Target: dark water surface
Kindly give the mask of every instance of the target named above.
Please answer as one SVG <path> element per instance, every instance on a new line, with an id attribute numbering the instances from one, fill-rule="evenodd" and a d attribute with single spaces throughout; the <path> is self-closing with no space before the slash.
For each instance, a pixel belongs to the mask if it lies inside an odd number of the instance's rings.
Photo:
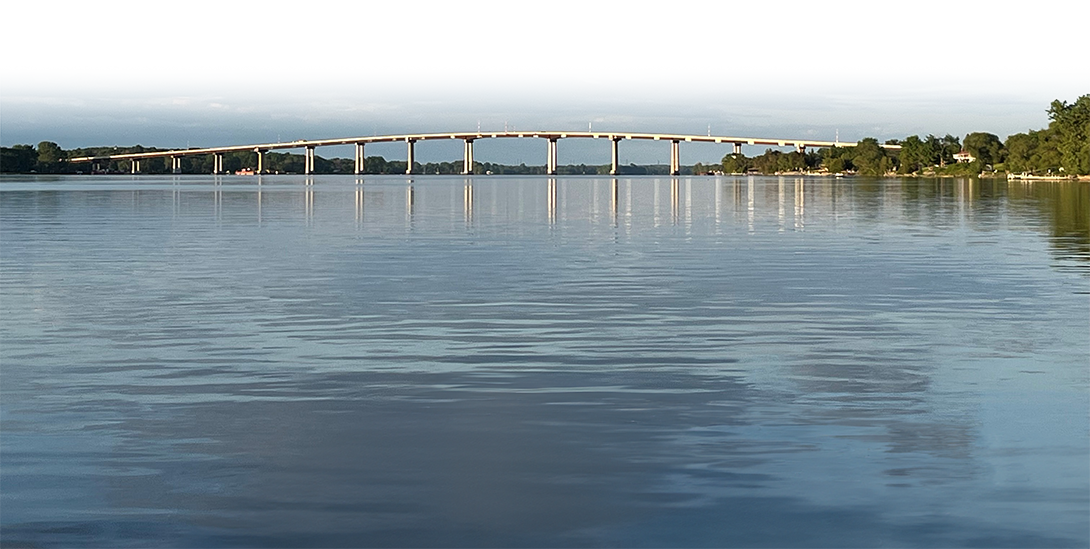
<path id="1" fill-rule="evenodd" d="M 0 539 L 3 547 L 244 546 L 882 546 L 1088 547 L 1090 531 L 1090 186 L 1076 183 L 1010 184 L 1006 181 L 747 178 L 609 178 L 406 177 L 274 177 L 128 177 L 4 178 L 0 185 Z"/>

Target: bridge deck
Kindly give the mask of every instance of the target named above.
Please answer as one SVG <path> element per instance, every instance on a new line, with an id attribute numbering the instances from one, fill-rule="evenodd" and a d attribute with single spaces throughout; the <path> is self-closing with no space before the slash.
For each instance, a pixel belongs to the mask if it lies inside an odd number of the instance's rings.
<path id="1" fill-rule="evenodd" d="M 473 140 L 495 138 L 535 138 L 554 139 L 585 138 L 619 140 L 632 139 L 753 145 L 787 146 L 811 148 L 832 147 L 855 147 L 857 142 L 837 142 L 800 139 L 785 139 L 700 135 L 640 133 L 635 132 L 545 131 L 506 131 L 498 132 L 433 133 L 355 137 L 256 144 L 219 147 L 180 149 L 161 151 L 69 158 L 68 162 L 85 162 L 105 160 L 174 157 L 244 151 L 264 151 L 313 147 L 391 142 L 409 142 L 450 139 Z M 899 145 L 879 145 L 888 149 L 900 149 Z"/>

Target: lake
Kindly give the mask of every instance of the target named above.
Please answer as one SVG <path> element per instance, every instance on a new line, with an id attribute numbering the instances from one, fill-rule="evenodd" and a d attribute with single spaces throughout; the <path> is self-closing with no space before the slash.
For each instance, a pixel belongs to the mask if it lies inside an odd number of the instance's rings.
<path id="1" fill-rule="evenodd" d="M 649 177 L 163 176 L 4 177 L 0 182 L 0 534 L 4 547 L 601 546 L 650 547 L 1088 547 L 1090 533 L 1090 184 L 992 180 L 757 177 Z"/>

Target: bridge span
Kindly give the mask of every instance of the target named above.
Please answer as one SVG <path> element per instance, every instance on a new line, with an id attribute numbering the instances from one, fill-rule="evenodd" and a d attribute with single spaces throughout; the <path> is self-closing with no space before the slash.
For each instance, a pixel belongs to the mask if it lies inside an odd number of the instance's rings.
<path id="1" fill-rule="evenodd" d="M 463 140 L 463 174 L 472 174 L 474 168 L 473 145 L 475 140 L 495 138 L 538 138 L 547 140 L 546 174 L 555 175 L 558 165 L 557 143 L 560 139 L 579 138 L 608 139 L 611 143 L 611 175 L 617 175 L 619 167 L 618 145 L 621 140 L 642 140 L 670 141 L 670 173 L 677 176 L 680 171 L 680 142 L 697 142 L 731 144 L 735 154 L 741 153 L 741 145 L 765 145 L 795 148 L 800 153 L 809 148 L 836 147 L 854 147 L 858 142 L 821 141 L 802 139 L 790 139 L 626 132 L 558 131 L 522 131 L 429 133 L 324 139 L 204 148 L 177 149 L 173 150 L 70 158 L 68 162 L 95 162 L 117 160 L 131 160 L 133 173 L 140 173 L 140 160 L 155 158 L 171 158 L 171 171 L 178 174 L 181 169 L 181 158 L 185 156 L 214 155 L 213 174 L 223 174 L 223 154 L 230 152 L 253 152 L 257 154 L 257 173 L 264 173 L 264 154 L 270 150 L 304 149 L 304 174 L 314 174 L 314 151 L 319 146 L 355 145 L 355 174 L 364 173 L 365 158 L 363 154 L 367 143 L 405 142 L 407 146 L 407 174 L 413 174 L 415 144 L 421 140 Z M 888 149 L 900 149 L 899 145 L 879 145 Z"/>

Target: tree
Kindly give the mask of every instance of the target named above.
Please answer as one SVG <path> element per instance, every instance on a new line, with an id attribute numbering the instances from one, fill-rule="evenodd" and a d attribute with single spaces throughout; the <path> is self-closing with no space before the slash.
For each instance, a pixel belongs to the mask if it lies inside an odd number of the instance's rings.
<path id="1" fill-rule="evenodd" d="M 926 141 L 915 135 L 911 135 L 901 142 L 902 148 L 900 154 L 900 173 L 914 173 L 925 167 L 933 165 L 933 159 L 935 156 L 935 151 L 930 141 Z"/>
<path id="2" fill-rule="evenodd" d="M 936 142 L 938 154 L 938 159 L 937 164 L 944 165 L 954 163 L 953 155 L 961 151 L 961 147 L 960 140 L 956 137 L 948 134 Z"/>
<path id="3" fill-rule="evenodd" d="M 1059 138 L 1054 130 L 1050 129 L 1046 129 L 1037 132 L 1038 138 L 1038 145 L 1031 158 L 1031 163 L 1036 171 L 1058 171 L 1061 165 L 1061 153 L 1058 147 Z"/>
<path id="4" fill-rule="evenodd" d="M 739 153 L 740 154 L 727 154 L 722 160 L 722 168 L 725 173 L 746 173 L 751 165 L 748 158 L 744 155 Z"/>
<path id="5" fill-rule="evenodd" d="M 66 155 L 59 145 L 50 141 L 43 141 L 38 144 L 38 162 L 42 164 L 51 165 L 65 159 Z"/>
<path id="6" fill-rule="evenodd" d="M 1041 130 L 1009 135 L 1004 145 L 1006 152 L 1005 165 L 1006 171 L 1015 173 L 1036 171 L 1049 168 L 1035 165 L 1040 158 L 1039 154 L 1043 139 L 1043 134 L 1049 130 Z"/>
<path id="7" fill-rule="evenodd" d="M 974 157 L 983 165 L 993 165 L 1002 161 L 1003 146 L 997 135 L 984 132 L 975 132 L 967 135 L 963 143 L 964 150 L 968 152 Z"/>
<path id="8" fill-rule="evenodd" d="M 877 140 L 873 138 L 864 138 L 858 142 L 851 154 L 852 162 L 855 166 L 860 174 L 867 175 L 883 175 L 890 165 L 884 151 L 879 145 Z"/>
<path id="9" fill-rule="evenodd" d="M 848 148 L 836 147 L 820 148 L 821 163 L 829 173 L 841 173 L 847 170 L 853 169 Z"/>
<path id="10" fill-rule="evenodd" d="M 27 173 L 35 169 L 37 158 L 37 152 L 29 145 L 15 145 L 11 148 L 5 147 L 0 147 L 0 172 L 7 173 Z"/>
<path id="11" fill-rule="evenodd" d="M 1062 166 L 1067 172 L 1075 174 L 1090 174 L 1090 95 L 1083 95 L 1078 98 L 1074 104 L 1069 104 L 1065 101 L 1054 100 L 1048 112 L 1051 120 L 1049 128 L 1055 130 L 1057 137 L 1057 147 L 1060 153 Z"/>
<path id="12" fill-rule="evenodd" d="M 797 171 L 805 168 L 805 156 L 795 151 L 789 153 L 785 153 L 770 149 L 766 149 L 765 153 L 757 157 L 753 158 L 751 166 L 763 174 L 771 174 L 779 172 Z"/>

